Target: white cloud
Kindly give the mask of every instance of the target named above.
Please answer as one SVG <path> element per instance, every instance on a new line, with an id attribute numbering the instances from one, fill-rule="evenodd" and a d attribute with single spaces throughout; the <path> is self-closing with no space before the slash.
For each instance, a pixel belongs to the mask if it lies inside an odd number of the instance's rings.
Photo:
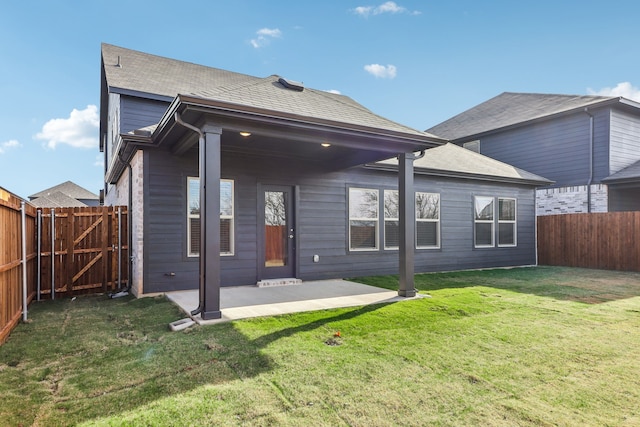
<path id="1" fill-rule="evenodd" d="M 592 95 L 609 96 L 619 96 L 639 102 L 640 102 L 640 89 L 634 86 L 629 82 L 620 82 L 614 88 L 606 87 L 599 90 L 594 90 L 590 88 L 587 89 L 588 93 Z"/>
<path id="2" fill-rule="evenodd" d="M 338 90 L 332 89 L 331 90 L 327 90 L 326 92 L 336 94 L 340 94 L 342 93 Z"/>
<path id="3" fill-rule="evenodd" d="M 369 15 L 372 11 L 375 8 L 371 6 L 360 6 L 353 9 L 353 12 L 358 15 L 365 16 L 365 17 Z"/>
<path id="4" fill-rule="evenodd" d="M 404 12 L 407 10 L 403 7 L 399 6 L 394 2 L 392 1 L 388 1 L 383 4 L 379 6 L 374 10 L 374 14 L 389 13 L 399 13 Z"/>
<path id="5" fill-rule="evenodd" d="M 13 139 L 8 141 L 0 143 L 0 154 L 4 153 L 9 149 L 21 147 L 21 144 L 16 140 Z"/>
<path id="6" fill-rule="evenodd" d="M 67 144 L 76 148 L 93 148 L 98 146 L 98 139 L 99 117 L 96 105 L 89 105 L 83 110 L 79 110 L 73 109 L 68 118 L 60 118 L 52 119 L 45 123 L 41 131 L 35 135 L 36 139 L 44 140 L 48 148 L 55 149 L 58 144 Z"/>
<path id="7" fill-rule="evenodd" d="M 94 166 L 101 167 L 105 166 L 104 165 L 104 161 L 103 154 L 97 154 L 96 157 L 94 164 Z"/>
<path id="8" fill-rule="evenodd" d="M 363 66 L 367 72 L 371 74 L 377 78 L 387 78 L 392 79 L 396 77 L 397 73 L 397 68 L 393 65 L 388 65 L 386 66 L 378 64 L 371 64 Z"/>
<path id="9" fill-rule="evenodd" d="M 256 32 L 258 37 L 250 40 L 251 45 L 255 48 L 263 47 L 269 44 L 272 39 L 277 38 L 281 38 L 282 34 L 281 30 L 277 29 L 262 28 Z"/>
<path id="10" fill-rule="evenodd" d="M 405 13 L 410 13 L 413 15 L 419 15 L 422 13 L 420 11 L 416 11 L 410 12 L 404 7 L 400 6 L 396 3 L 392 1 L 388 1 L 378 6 L 361 6 L 357 7 L 352 10 L 354 14 L 366 17 L 370 15 L 378 15 L 386 13 L 394 14 Z"/>

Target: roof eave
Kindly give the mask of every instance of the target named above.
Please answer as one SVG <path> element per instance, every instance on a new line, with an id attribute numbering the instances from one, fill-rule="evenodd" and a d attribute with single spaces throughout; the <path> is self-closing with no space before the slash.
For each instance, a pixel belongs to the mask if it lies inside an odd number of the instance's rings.
<path id="1" fill-rule="evenodd" d="M 444 177 L 449 178 L 466 179 L 480 181 L 486 181 L 522 185 L 526 185 L 538 187 L 551 185 L 555 182 L 543 178 L 539 180 L 535 179 L 520 178 L 496 176 L 492 175 L 477 174 L 455 171 L 449 171 L 445 170 L 420 167 L 414 167 L 414 174 L 420 175 Z M 395 165 L 365 164 L 366 168 L 396 172 L 399 168 Z"/>
<path id="2" fill-rule="evenodd" d="M 268 123 L 286 124 L 290 126 L 305 127 L 311 126 L 334 132 L 347 131 L 367 135 L 371 137 L 382 138 L 413 144 L 427 145 L 431 147 L 446 144 L 446 140 L 435 136 L 414 134 L 333 121 L 264 109 L 242 104 L 237 104 L 188 95 L 179 94 L 171 103 L 161 120 L 153 136 L 153 141 L 158 141 L 161 135 L 166 132 L 173 122 L 175 112 L 187 109 L 195 110 L 199 109 L 203 112 L 214 112 L 221 115 Z"/>
<path id="3" fill-rule="evenodd" d="M 550 114 L 536 117 L 531 119 L 509 125 L 496 128 L 470 135 L 460 137 L 450 140 L 457 144 L 480 139 L 489 135 L 526 126 L 531 124 L 543 122 L 548 120 L 573 114 L 594 108 L 600 108 L 621 103 L 625 105 L 640 109 L 640 104 L 630 100 L 620 97 L 616 97 L 608 99 L 594 102 L 589 104 Z"/>

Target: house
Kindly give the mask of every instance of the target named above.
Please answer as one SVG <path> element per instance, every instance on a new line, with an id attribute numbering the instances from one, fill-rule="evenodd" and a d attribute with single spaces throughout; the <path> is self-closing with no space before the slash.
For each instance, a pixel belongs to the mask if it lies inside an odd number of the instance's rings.
<path id="1" fill-rule="evenodd" d="M 105 161 L 105 204 L 127 204 L 131 217 L 132 292 L 138 295 L 200 288 L 200 306 L 194 311 L 206 319 L 219 317 L 220 286 L 253 285 L 260 281 L 285 278 L 312 280 L 379 274 L 399 274 L 399 295 L 413 296 L 413 272 L 535 264 L 534 189 L 550 181 L 447 144 L 443 139 L 380 117 L 346 96 L 308 88 L 298 82 L 274 75 L 260 78 L 157 56 L 107 44 L 102 45 L 100 135 Z M 379 163 L 394 157 L 397 161 Z"/>
<path id="2" fill-rule="evenodd" d="M 537 213 L 541 215 L 565 213 L 640 210 L 640 103 L 620 97 L 563 95 L 505 92 L 427 130 L 462 146 L 552 180 L 554 184 L 537 190 Z"/>
<path id="3" fill-rule="evenodd" d="M 75 207 L 99 206 L 100 202 L 99 196 L 70 181 L 68 181 L 29 196 L 29 200 L 31 204 L 39 208 Z"/>

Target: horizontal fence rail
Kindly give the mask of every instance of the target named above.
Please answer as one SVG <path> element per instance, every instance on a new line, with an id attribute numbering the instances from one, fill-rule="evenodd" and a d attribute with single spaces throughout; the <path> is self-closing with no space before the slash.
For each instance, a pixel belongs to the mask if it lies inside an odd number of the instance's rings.
<path id="1" fill-rule="evenodd" d="M 41 229 L 40 234 L 40 290 L 41 296 L 53 299 L 60 296 L 69 296 L 84 293 L 107 292 L 116 290 L 128 281 L 127 209 L 123 207 L 93 207 L 42 209 L 40 216 Z"/>
<path id="2" fill-rule="evenodd" d="M 587 213 L 541 216 L 537 218 L 538 250 L 538 263 L 542 265 L 565 266 L 624 271 L 640 271 L 640 212 L 611 212 L 609 213 Z"/>
<path id="3" fill-rule="evenodd" d="M 4 343 L 12 329 L 19 323 L 22 314 L 26 319 L 26 307 L 35 298 L 52 298 L 91 293 L 101 293 L 120 290 L 128 285 L 129 259 L 127 208 L 123 206 L 70 208 L 38 209 L 0 187 L 0 344 Z"/>
<path id="4" fill-rule="evenodd" d="M 25 228 L 23 233 L 23 200 L 0 187 L 0 345 L 4 342 L 13 328 L 18 324 L 24 308 L 36 295 L 37 254 L 36 245 L 36 209 L 28 204 L 24 203 L 24 224 Z M 26 304 L 24 287 L 26 280 Z M 26 246 L 23 248 L 23 235 Z"/>

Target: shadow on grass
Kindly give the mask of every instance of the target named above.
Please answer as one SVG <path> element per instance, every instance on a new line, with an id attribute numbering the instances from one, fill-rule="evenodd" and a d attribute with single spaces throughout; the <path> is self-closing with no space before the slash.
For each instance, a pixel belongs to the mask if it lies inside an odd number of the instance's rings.
<path id="1" fill-rule="evenodd" d="M 440 273 L 415 274 L 415 285 L 417 290 L 426 292 L 450 288 L 463 288 L 481 286 L 534 295 L 589 304 L 597 304 L 640 296 L 640 273 L 588 269 L 580 268 L 539 266 L 503 269 L 476 270 Z M 397 289 L 398 276 L 376 276 L 350 279 L 357 282 L 389 289 Z"/>
<path id="2" fill-rule="evenodd" d="M 365 314 L 373 312 L 394 303 L 394 302 L 379 303 L 362 306 L 351 309 L 346 308 L 340 310 L 349 310 L 336 315 L 333 310 L 321 312 L 326 316 L 297 326 L 282 329 L 260 337 L 252 341 L 255 346 L 259 349 L 265 347 L 271 343 L 280 339 L 292 336 L 299 333 L 308 332 L 324 327 L 329 324 L 352 319 Z M 314 317 L 320 316 L 319 312 L 314 312 Z"/>
<path id="3" fill-rule="evenodd" d="M 312 321 L 293 327 L 288 327 L 254 339 L 249 338 L 232 322 L 192 328 L 179 332 L 169 332 L 168 324 L 184 316 L 180 310 L 164 297 L 135 299 L 129 297 L 111 300 L 103 296 L 85 296 L 74 299 L 63 299 L 32 304 L 29 316 L 31 320 L 18 326 L 0 350 L 0 417 L 9 425 L 71 425 L 126 413 L 159 400 L 189 392 L 204 386 L 224 384 L 253 377 L 273 368 L 271 359 L 261 350 L 276 340 L 322 327 L 330 323 L 353 318 L 378 309 L 387 304 L 378 304 L 335 313 L 330 311 L 314 316 Z"/>
<path id="4" fill-rule="evenodd" d="M 253 376 L 271 368 L 271 361 L 260 352 L 260 347 L 250 341 L 230 323 L 203 328 L 194 328 L 179 332 L 170 332 L 168 324 L 182 317 L 181 311 L 164 297 L 135 299 L 129 297 L 111 300 L 103 296 L 84 296 L 73 299 L 62 299 L 31 304 L 29 322 L 18 325 L 0 351 L 0 417 L 6 425 L 30 425 L 35 422 L 44 425 L 73 425 L 85 421 L 126 412 L 162 398 L 184 393 L 206 385 L 214 385 Z"/>

